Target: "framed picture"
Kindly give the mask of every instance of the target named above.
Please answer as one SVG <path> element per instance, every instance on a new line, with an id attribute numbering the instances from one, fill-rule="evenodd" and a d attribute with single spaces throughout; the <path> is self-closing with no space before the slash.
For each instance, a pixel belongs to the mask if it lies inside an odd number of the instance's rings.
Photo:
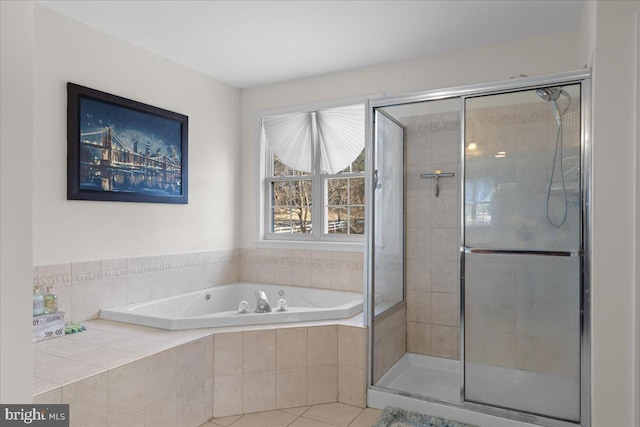
<path id="1" fill-rule="evenodd" d="M 68 102 L 67 107 L 67 200 L 89 200 L 186 204 L 188 200 L 188 117 L 183 115 L 68 82 L 67 87 Z"/>

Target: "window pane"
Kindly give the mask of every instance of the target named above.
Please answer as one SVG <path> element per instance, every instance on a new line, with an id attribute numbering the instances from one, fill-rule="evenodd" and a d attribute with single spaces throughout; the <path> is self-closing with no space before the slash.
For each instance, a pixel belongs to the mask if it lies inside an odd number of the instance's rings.
<path id="1" fill-rule="evenodd" d="M 348 185 L 349 179 L 327 179 L 327 197 L 329 206 L 343 205 L 343 206 L 348 204 Z"/>
<path id="2" fill-rule="evenodd" d="M 354 178 L 349 178 L 349 185 L 350 189 L 349 194 L 349 205 L 364 205 L 364 177 L 358 177 Z"/>
<path id="3" fill-rule="evenodd" d="M 302 171 L 296 170 L 288 166 L 284 163 L 273 153 L 273 164 L 272 168 L 273 172 L 273 176 L 301 176 L 308 175 Z"/>
<path id="4" fill-rule="evenodd" d="M 272 233 L 291 233 L 292 231 L 291 210 L 286 208 L 274 208 L 272 211 Z"/>
<path id="5" fill-rule="evenodd" d="M 289 182 L 272 182 L 272 204 L 274 207 L 281 206 L 290 206 L 291 200 L 291 191 Z"/>
<path id="6" fill-rule="evenodd" d="M 364 234 L 365 224 L 364 217 L 364 207 L 350 207 L 349 230 L 349 234 Z"/>
<path id="7" fill-rule="evenodd" d="M 292 209 L 292 215 L 293 233 L 312 233 L 312 216 L 310 208 L 296 207 Z"/>
<path id="8" fill-rule="evenodd" d="M 348 208 L 344 207 L 330 207 L 327 209 L 328 229 L 328 233 L 333 234 L 348 234 Z"/>
<path id="9" fill-rule="evenodd" d="M 298 181 L 291 181 L 291 206 L 298 206 L 306 208 L 310 208 L 312 205 L 312 184 L 311 180 L 302 180 Z"/>
<path id="10" fill-rule="evenodd" d="M 273 217 L 272 233 L 310 233 L 312 230 L 311 220 L 312 196 L 312 180 L 298 180 L 300 181 L 271 182 L 272 213 Z"/>

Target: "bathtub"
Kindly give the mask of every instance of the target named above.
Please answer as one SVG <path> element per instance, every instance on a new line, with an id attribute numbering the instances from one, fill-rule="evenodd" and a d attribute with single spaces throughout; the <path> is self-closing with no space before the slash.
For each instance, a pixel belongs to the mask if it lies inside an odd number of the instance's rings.
<path id="1" fill-rule="evenodd" d="M 348 318 L 362 311 L 363 297 L 361 293 L 285 286 L 245 283 L 235 283 L 193 292 L 101 310 L 99 318 L 171 330 L 263 324 Z M 256 301 L 255 290 L 264 291 L 272 308 L 271 313 L 255 313 Z M 249 301 L 250 312 L 245 314 L 237 313 L 240 301 Z M 276 311 L 279 299 L 285 299 L 289 307 L 283 312 Z"/>

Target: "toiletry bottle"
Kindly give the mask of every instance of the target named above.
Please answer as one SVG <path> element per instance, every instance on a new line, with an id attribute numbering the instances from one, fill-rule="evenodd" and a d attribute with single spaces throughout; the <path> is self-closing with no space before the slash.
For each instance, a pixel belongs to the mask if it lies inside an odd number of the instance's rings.
<path id="1" fill-rule="evenodd" d="M 44 313 L 56 313 L 58 310 L 58 305 L 57 296 L 54 292 L 53 286 L 49 286 L 47 289 L 47 293 L 44 298 Z"/>
<path id="2" fill-rule="evenodd" d="M 35 316 L 40 315 L 44 313 L 44 299 L 42 295 L 40 293 L 37 284 L 35 284 L 33 290 L 33 316 Z"/>

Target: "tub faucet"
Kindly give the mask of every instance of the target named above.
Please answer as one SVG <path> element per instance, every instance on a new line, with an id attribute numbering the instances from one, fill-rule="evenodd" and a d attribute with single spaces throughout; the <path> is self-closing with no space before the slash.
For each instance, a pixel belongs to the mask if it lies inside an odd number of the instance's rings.
<path id="1" fill-rule="evenodd" d="M 269 303 L 265 292 L 264 291 L 256 290 L 255 294 L 256 298 L 256 307 L 255 311 L 256 313 L 260 313 L 271 312 L 271 308 Z"/>

